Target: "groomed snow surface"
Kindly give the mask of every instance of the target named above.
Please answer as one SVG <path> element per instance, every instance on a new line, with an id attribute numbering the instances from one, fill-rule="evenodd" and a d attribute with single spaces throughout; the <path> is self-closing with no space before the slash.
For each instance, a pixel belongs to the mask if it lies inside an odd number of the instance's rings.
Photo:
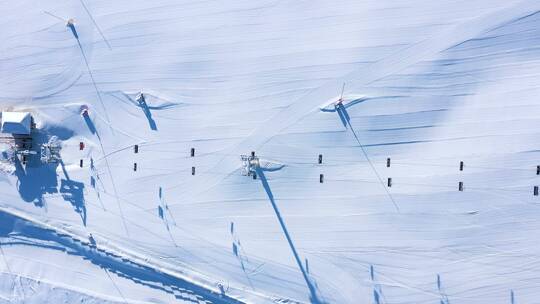
<path id="1" fill-rule="evenodd" d="M 540 162 L 540 2 L 532 0 L 403 0 L 325 1 L 277 0 L 197 1 L 87 0 L 53 1 L 0 1 L 0 111 L 31 113 L 37 126 L 32 135 L 32 149 L 38 149 L 55 135 L 62 144 L 60 163 L 43 164 L 33 155 L 26 164 L 10 155 L 10 134 L 2 134 L 0 164 L 0 303 L 468 303 L 540 303 L 540 196 L 533 196 L 533 187 L 540 184 L 536 169 Z M 243 175 L 241 156 L 253 152 L 261 159 L 261 168 L 254 168 L 256 179 Z"/>

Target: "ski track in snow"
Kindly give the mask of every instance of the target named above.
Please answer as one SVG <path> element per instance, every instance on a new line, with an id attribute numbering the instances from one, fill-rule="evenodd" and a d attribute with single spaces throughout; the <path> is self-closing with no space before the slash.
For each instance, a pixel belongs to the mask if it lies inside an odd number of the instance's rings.
<path id="1" fill-rule="evenodd" d="M 1 209 L 16 225 L 5 234 L 0 223 L 3 282 L 0 287 L 0 302 L 40 302 L 44 293 L 65 301 L 113 302 L 264 303 L 506 303 L 509 298 L 532 303 L 538 296 L 539 247 L 530 241 L 538 234 L 538 204 L 531 195 L 538 150 L 538 91 L 540 5 L 532 1 L 462 1 L 434 3 L 430 1 L 374 1 L 333 3 L 293 1 L 237 1 L 233 3 L 156 1 L 74 1 L 67 3 L 26 1 L 0 5 L 6 12 L 0 33 L 6 46 L 0 49 L 0 107 L 32 111 L 40 126 L 63 139 L 62 165 L 49 170 L 31 167 L 14 175 L 0 173 Z M 255 181 L 240 175 L 240 155 L 252 152 L 283 166 Z M 344 96 L 366 96 L 341 112 L 321 111 L 321 107 L 337 100 L 345 82 Z M 91 111 L 86 122 L 79 115 L 81 105 L 88 105 Z M 64 26 L 67 18 L 75 18 L 75 32 Z M 96 283 L 81 287 L 81 279 L 91 277 Z M 97 240 L 97 250 L 86 238 L 91 232 Z M 135 99 L 140 91 L 148 96 L 143 104 Z M 465 192 L 457 192 L 457 181 L 465 182 Z M 456 164 L 465 159 L 465 171 L 457 171 Z M 393 177 L 393 187 L 386 188 L 385 177 Z M 317 166 L 315 157 L 322 153 L 325 161 Z M 86 143 L 85 151 L 78 151 L 79 140 Z M 385 167 L 386 157 L 392 156 L 392 167 Z M 133 144 L 139 144 L 140 153 L 133 153 Z M 234 226 L 233 242 L 227 228 Z"/>
<path id="2" fill-rule="evenodd" d="M 37 222 L 33 219 L 23 217 L 5 210 L 0 210 L 2 219 L 21 221 L 28 226 L 23 229 L 21 234 L 37 240 L 55 242 L 63 250 L 70 250 L 104 269 L 110 279 L 109 271 L 125 275 L 135 281 L 143 282 L 154 288 L 159 288 L 174 294 L 176 298 L 182 300 L 182 291 L 186 293 L 200 298 L 202 302 L 237 303 L 241 302 L 226 295 L 220 295 L 219 291 L 212 287 L 203 285 L 199 282 L 194 282 L 180 274 L 169 270 L 164 266 L 159 266 L 146 257 L 134 253 L 130 253 L 109 243 L 105 245 L 93 244 L 89 241 L 71 232 Z M 125 301 L 124 295 L 120 297 Z"/>
<path id="3" fill-rule="evenodd" d="M 440 52 L 455 45 L 473 38 L 503 23 L 510 21 L 517 16 L 527 15 L 538 10 L 540 6 L 529 1 L 521 1 L 521 2 L 495 11 L 434 34 L 432 37 L 401 50 L 360 70 L 356 71 L 324 84 L 300 98 L 264 122 L 262 126 L 254 131 L 235 147 L 225 153 L 229 155 L 221 160 L 211 170 L 218 168 L 223 172 L 233 172 L 239 168 L 234 166 L 237 155 L 246 154 L 249 149 L 256 150 L 282 131 L 316 110 L 319 105 L 337 96 L 343 83 L 350 83 L 355 90 L 360 90 L 365 86 L 388 75 L 399 72 L 406 67 L 418 62 L 428 60 Z M 214 179 L 209 180 L 201 186 L 213 185 L 221 181 L 222 177 L 216 174 Z M 188 193 L 205 191 L 205 188 L 201 189 L 189 184 L 185 187 Z M 187 200 L 193 198 L 188 196 Z"/>

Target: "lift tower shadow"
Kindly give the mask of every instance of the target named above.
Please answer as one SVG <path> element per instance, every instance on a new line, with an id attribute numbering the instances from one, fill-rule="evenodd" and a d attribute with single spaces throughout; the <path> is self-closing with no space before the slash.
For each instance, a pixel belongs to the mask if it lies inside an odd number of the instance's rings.
<path id="1" fill-rule="evenodd" d="M 296 249 L 277 206 L 272 192 L 265 175 L 263 171 L 260 167 L 256 167 L 256 172 L 259 177 L 269 199 L 278 220 L 286 238 L 293 254 L 296 262 L 301 272 L 310 292 L 310 297 L 311 303 L 318 304 L 324 304 L 324 302 L 320 300 L 317 294 L 317 290 L 316 286 L 312 283 L 302 263 L 298 253 Z"/>

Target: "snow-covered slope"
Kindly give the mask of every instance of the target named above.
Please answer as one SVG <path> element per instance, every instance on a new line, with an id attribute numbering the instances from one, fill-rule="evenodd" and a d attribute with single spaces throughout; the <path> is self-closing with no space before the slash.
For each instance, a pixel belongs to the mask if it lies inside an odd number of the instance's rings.
<path id="1" fill-rule="evenodd" d="M 36 121 L 35 148 L 55 135 L 62 141 L 60 164 L 43 165 L 31 160 L 26 166 L 3 158 L 0 163 L 0 247 L 2 251 L 0 301 L 20 303 L 51 301 L 197 303 L 536 303 L 539 294 L 538 197 L 533 196 L 533 186 L 540 184 L 536 169 L 540 147 L 537 128 L 540 115 L 540 4 L 535 1 L 423 1 L 269 1 L 22 1 L 0 3 L 3 14 L 0 33 L 0 109 L 31 112 Z M 241 156 L 253 151 L 269 166 L 258 171 L 256 180 L 242 174 Z"/>

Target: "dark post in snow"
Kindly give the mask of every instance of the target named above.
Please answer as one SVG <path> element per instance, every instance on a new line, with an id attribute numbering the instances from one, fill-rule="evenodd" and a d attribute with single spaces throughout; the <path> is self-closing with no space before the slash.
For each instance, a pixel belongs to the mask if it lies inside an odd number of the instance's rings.
<path id="1" fill-rule="evenodd" d="M 387 158 L 386 166 L 389 167 L 391 166 L 391 158 Z"/>
<path id="2" fill-rule="evenodd" d="M 195 175 L 195 167 L 192 167 L 191 170 L 191 174 L 194 175 Z"/>
<path id="3" fill-rule="evenodd" d="M 256 180 L 257 178 L 257 174 L 254 170 L 252 177 L 253 175 L 253 180 Z M 254 159 L 255 159 L 255 151 L 251 151 L 251 158 Z"/>
<path id="4" fill-rule="evenodd" d="M 137 163 L 134 163 L 133 167 L 133 171 L 137 171 Z"/>
<path id="5" fill-rule="evenodd" d="M 460 169 L 458 170 L 463 171 L 464 166 L 464 162 L 462 161 L 460 161 L 460 168 L 459 166 Z"/>
<path id="6" fill-rule="evenodd" d="M 537 166 L 536 175 L 540 175 L 540 165 Z"/>
<path id="7" fill-rule="evenodd" d="M 322 164 L 322 158 L 323 158 L 322 154 L 319 154 L 318 159 L 318 164 Z"/>
<path id="8" fill-rule="evenodd" d="M 190 153 L 191 157 L 193 157 L 195 156 L 195 148 L 191 148 L 191 155 Z"/>
<path id="9" fill-rule="evenodd" d="M 389 177 L 387 181 L 387 186 L 390 187 L 392 186 L 392 178 Z"/>
<path id="10" fill-rule="evenodd" d="M 320 174 L 319 180 L 321 184 L 322 183 L 324 182 L 324 174 Z"/>
<path id="11" fill-rule="evenodd" d="M 138 153 L 139 148 L 138 145 L 134 145 L 134 153 Z"/>
<path id="12" fill-rule="evenodd" d="M 533 191 L 534 196 L 538 196 L 539 194 L 539 188 L 538 186 L 534 186 Z"/>
<path id="13" fill-rule="evenodd" d="M 460 181 L 458 185 L 458 189 L 459 191 L 463 191 L 463 182 Z"/>
<path id="14" fill-rule="evenodd" d="M 83 159 L 80 159 L 80 166 L 82 169 L 83 165 Z"/>

